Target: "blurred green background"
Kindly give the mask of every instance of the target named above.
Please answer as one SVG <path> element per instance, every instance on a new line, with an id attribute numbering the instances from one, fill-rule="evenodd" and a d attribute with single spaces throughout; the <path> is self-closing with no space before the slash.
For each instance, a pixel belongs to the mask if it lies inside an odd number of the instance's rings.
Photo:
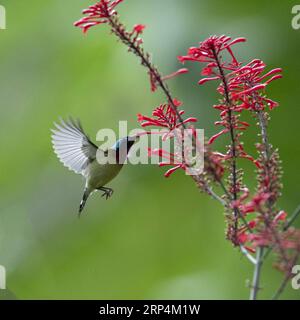
<path id="1" fill-rule="evenodd" d="M 161 93 L 151 94 L 147 74 L 134 57 L 110 35 L 106 26 L 92 29 L 87 37 L 71 25 L 81 16 L 81 10 L 94 2 L 75 0 L 28 1 L 2 0 L 7 12 L 7 30 L 0 31 L 0 88 L 1 106 L 0 129 L 1 152 L 0 235 L 0 264 L 6 266 L 8 291 L 1 296 L 22 299 L 167 299 L 248 299 L 247 279 L 252 279 L 252 267 L 224 238 L 224 223 L 222 207 L 206 196 L 199 193 L 190 179 L 180 172 L 168 179 L 163 178 L 163 170 L 153 166 L 126 166 L 118 178 L 109 185 L 115 189 L 115 195 L 107 202 L 96 193 L 89 201 L 83 219 L 77 220 L 77 211 L 83 188 L 83 180 L 60 164 L 52 150 L 50 139 L 50 129 L 59 116 L 78 116 L 93 139 L 100 128 L 117 128 L 119 120 L 128 120 L 131 128 L 137 127 L 136 113 L 150 114 L 153 107 L 162 101 Z M 291 214 L 299 202 L 299 117 L 300 32 L 291 28 L 291 9 L 298 1 L 278 1 L 156 0 L 128 0 L 118 7 L 123 20 L 130 27 L 137 22 L 148 25 L 144 37 L 146 49 L 152 52 L 155 62 L 166 75 L 179 67 L 176 57 L 211 34 L 224 34 L 247 37 L 248 43 L 236 46 L 238 56 L 244 61 L 260 57 L 272 68 L 278 66 L 284 68 L 284 79 L 273 83 L 268 89 L 269 96 L 282 105 L 273 112 L 270 133 L 272 141 L 280 150 L 284 168 L 284 194 L 279 204 Z M 190 73 L 173 80 L 170 85 L 175 96 L 183 101 L 187 115 L 199 116 L 199 127 L 205 129 L 208 137 L 217 131 L 213 123 L 218 117 L 218 112 L 210 107 L 216 102 L 215 84 L 198 87 L 199 69 L 194 65 Z M 270 298 L 283 276 L 271 267 L 271 260 L 264 268 L 260 298 Z M 252 152 L 256 137 L 254 128 L 245 133 L 245 144 Z M 300 293 L 289 286 L 282 298 L 300 299 Z M 247 179 L 250 186 L 254 186 L 253 170 L 250 166 Z M 222 151 L 227 140 L 223 138 L 217 143 Z"/>

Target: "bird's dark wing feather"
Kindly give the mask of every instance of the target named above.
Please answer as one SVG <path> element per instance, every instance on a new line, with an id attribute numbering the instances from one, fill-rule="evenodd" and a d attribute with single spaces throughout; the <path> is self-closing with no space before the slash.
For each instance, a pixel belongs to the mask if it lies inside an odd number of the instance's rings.
<path id="1" fill-rule="evenodd" d="M 80 120 L 76 120 L 70 119 L 66 121 L 61 120 L 61 124 L 55 124 L 56 129 L 52 130 L 52 141 L 54 150 L 57 155 L 59 159 L 64 165 L 78 174 L 82 174 L 87 165 L 96 159 L 97 146 L 91 142 L 89 138 L 84 131 L 79 121 Z"/>

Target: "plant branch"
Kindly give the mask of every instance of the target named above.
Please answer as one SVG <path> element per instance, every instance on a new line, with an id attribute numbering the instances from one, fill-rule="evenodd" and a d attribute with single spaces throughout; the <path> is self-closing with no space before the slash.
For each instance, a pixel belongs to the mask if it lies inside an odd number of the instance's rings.
<path id="1" fill-rule="evenodd" d="M 157 69 L 151 62 L 149 54 L 144 52 L 144 50 L 132 40 L 125 30 L 122 24 L 117 20 L 119 19 L 113 16 L 111 16 L 108 20 L 111 27 L 113 31 L 121 40 L 124 43 L 133 51 L 133 53 L 140 57 L 143 66 L 144 66 L 148 69 L 150 74 L 154 77 L 158 85 L 166 96 L 169 103 L 172 108 L 175 112 L 184 130 L 186 127 L 182 118 L 177 108 L 174 103 L 174 99 L 173 99 L 169 90 L 166 84 L 164 83 L 163 78 Z"/>
<path id="2" fill-rule="evenodd" d="M 298 217 L 300 213 L 300 204 L 295 210 L 293 214 L 290 217 L 285 224 L 283 228 L 283 231 L 287 231 L 289 227 L 293 225 L 293 224 L 296 220 Z M 265 253 L 263 258 L 264 260 L 267 259 L 267 258 L 274 248 L 274 246 L 272 246 L 268 248 L 268 249 Z"/>
<path id="3" fill-rule="evenodd" d="M 258 109 L 257 108 L 257 113 L 261 130 L 262 142 L 264 146 L 264 165 L 266 169 L 267 173 L 267 174 L 270 178 L 271 175 L 269 169 L 269 163 L 271 158 L 271 154 L 270 145 L 268 139 L 267 130 L 267 126 L 264 114 L 262 110 Z M 288 258 L 286 255 L 285 251 L 282 247 L 281 245 L 281 241 L 280 237 L 274 228 L 272 228 L 270 218 L 272 211 L 273 204 L 272 201 L 268 201 L 268 205 L 269 213 L 265 214 L 263 212 L 264 220 L 267 229 L 271 232 L 274 238 L 276 244 L 273 247 L 277 246 L 280 253 L 286 265 L 288 265 Z M 267 192 L 271 192 L 273 190 L 266 190 Z M 265 254 L 268 255 L 268 252 Z"/>
<path id="4" fill-rule="evenodd" d="M 251 263 L 255 265 L 257 264 L 257 260 L 246 250 L 244 246 L 240 245 L 240 247 L 241 251 L 244 255 Z"/>
<path id="5" fill-rule="evenodd" d="M 284 226 L 284 231 L 286 231 L 289 227 L 293 225 L 293 224 L 296 220 L 298 217 L 300 213 L 300 204 L 295 210 L 294 212 L 287 221 L 285 225 Z"/>
<path id="6" fill-rule="evenodd" d="M 256 258 L 256 262 L 254 272 L 253 279 L 251 287 L 250 296 L 250 300 L 257 300 L 257 298 L 258 292 L 260 288 L 259 284 L 260 280 L 261 270 L 263 262 L 262 258 L 263 254 L 263 247 L 258 247 L 257 250 Z"/>

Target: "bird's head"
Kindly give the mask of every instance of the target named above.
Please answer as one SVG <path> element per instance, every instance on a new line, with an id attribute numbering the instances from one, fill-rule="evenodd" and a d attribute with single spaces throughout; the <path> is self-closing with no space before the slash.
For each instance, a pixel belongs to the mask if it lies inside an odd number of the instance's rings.
<path id="1" fill-rule="evenodd" d="M 135 137 L 130 137 L 128 136 L 118 140 L 112 148 L 112 149 L 117 150 L 123 150 L 121 149 L 127 150 L 127 154 L 129 152 L 131 148 L 134 144 L 137 140 L 138 142 L 139 137 L 133 136 Z"/>
<path id="2" fill-rule="evenodd" d="M 118 140 L 112 148 L 112 149 L 116 151 L 116 155 L 118 160 L 118 162 L 124 162 L 130 150 L 134 144 L 136 142 L 140 139 L 139 138 L 138 136 L 131 136 L 133 137 L 128 136 Z"/>

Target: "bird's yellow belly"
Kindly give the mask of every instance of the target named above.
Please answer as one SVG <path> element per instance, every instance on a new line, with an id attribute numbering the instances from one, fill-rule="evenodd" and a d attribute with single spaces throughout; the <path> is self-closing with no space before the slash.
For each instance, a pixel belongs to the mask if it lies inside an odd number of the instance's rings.
<path id="1" fill-rule="evenodd" d="M 97 189 L 104 186 L 112 180 L 120 171 L 122 167 L 122 165 L 118 164 L 106 164 L 102 165 L 97 162 L 97 161 L 93 161 L 87 169 L 86 175 L 87 179 L 87 186 L 93 189 Z"/>

